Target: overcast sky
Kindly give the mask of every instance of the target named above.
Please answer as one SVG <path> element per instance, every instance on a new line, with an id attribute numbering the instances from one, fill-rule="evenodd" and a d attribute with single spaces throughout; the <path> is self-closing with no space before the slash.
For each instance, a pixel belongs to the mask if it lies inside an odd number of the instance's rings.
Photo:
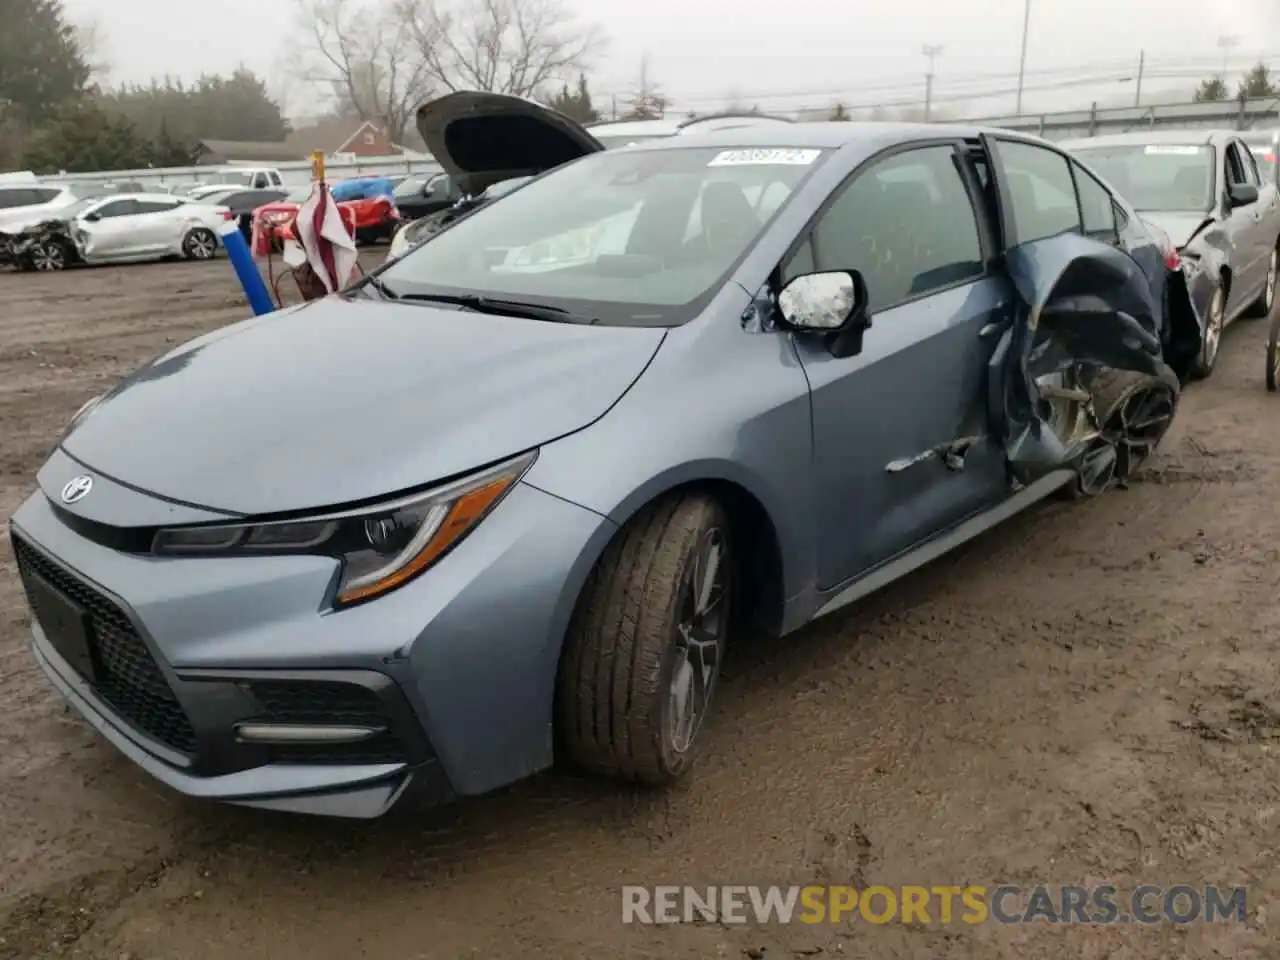
<path id="1" fill-rule="evenodd" d="M 654 82 L 682 110 L 716 108 L 732 94 L 770 110 L 842 102 L 857 105 L 922 97 L 925 43 L 945 46 L 936 62 L 935 103 L 964 116 L 1012 113 L 1024 6 L 1015 0 L 893 0 L 889 3 L 788 0 L 784 3 L 749 3 L 733 0 L 575 0 L 582 14 L 602 26 L 610 43 L 590 74 L 598 106 L 608 110 L 610 96 L 634 90 L 645 53 Z M 1167 73 L 1221 70 L 1220 35 L 1239 38 L 1230 53 L 1232 73 L 1239 73 L 1276 43 L 1280 14 L 1272 0 L 1032 0 L 1024 110 L 1060 109 L 1133 97 L 1140 50 L 1146 53 L 1144 100 L 1171 100 L 1170 92 L 1195 89 L 1196 76 L 1169 77 Z M 106 34 L 113 81 L 144 81 L 155 75 L 196 76 L 202 71 L 227 72 L 241 62 L 277 84 L 286 79 L 280 49 L 290 41 L 296 8 L 290 0 L 63 0 L 72 19 L 95 18 Z M 289 98 L 293 113 L 315 109 L 314 99 L 294 83 Z M 1082 73 L 1107 78 L 1084 88 L 1071 84 Z M 975 95 L 1010 90 L 996 98 Z"/>

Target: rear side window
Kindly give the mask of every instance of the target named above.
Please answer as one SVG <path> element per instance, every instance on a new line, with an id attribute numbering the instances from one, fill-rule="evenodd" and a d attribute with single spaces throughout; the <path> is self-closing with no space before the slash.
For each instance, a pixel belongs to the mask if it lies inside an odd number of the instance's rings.
<path id="1" fill-rule="evenodd" d="M 1090 174 L 1075 162 L 1070 165 L 1074 174 L 1079 201 L 1084 235 L 1092 239 L 1109 243 L 1118 243 L 1119 239 L 1113 199 L 1108 191 Z"/>
<path id="2" fill-rule="evenodd" d="M 998 141 L 996 146 L 1006 183 L 1006 189 L 1012 205 L 1012 220 L 1018 244 L 1040 240 L 1067 232 L 1080 232 L 1081 223 L 1075 188 L 1067 158 L 1055 151 L 1036 145 L 1010 141 Z"/>
<path id="3" fill-rule="evenodd" d="M 136 213 L 147 213 L 168 212 L 174 210 L 180 205 L 179 201 L 141 200 L 136 202 Z"/>
<path id="4" fill-rule="evenodd" d="M 137 202 L 131 199 L 112 201 L 98 208 L 97 212 L 100 218 L 105 219 L 126 216 L 137 212 Z"/>
<path id="5" fill-rule="evenodd" d="M 0 191 L 0 209 L 16 208 L 33 205 L 40 202 L 37 198 L 34 190 L 26 189 L 9 189 Z"/>

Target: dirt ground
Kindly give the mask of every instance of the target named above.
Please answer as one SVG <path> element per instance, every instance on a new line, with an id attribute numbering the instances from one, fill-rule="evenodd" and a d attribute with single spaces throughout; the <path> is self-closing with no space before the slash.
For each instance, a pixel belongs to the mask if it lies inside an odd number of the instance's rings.
<path id="1" fill-rule="evenodd" d="M 27 613 L 7 542 L 0 552 L 0 957 L 122 960 L 454 960 L 458 958 L 779 958 L 797 956 L 968 958 L 1280 957 L 1273 899 L 1280 891 L 1280 563 L 1280 400 L 1262 389 L 1263 322 L 1229 328 L 1215 377 L 1189 390 L 1164 452 L 1130 488 L 1082 505 L 1052 503 L 1019 518 L 856 607 L 779 644 L 748 643 L 732 651 L 709 752 L 692 782 L 666 794 L 634 793 L 556 773 L 448 810 L 406 812 L 373 824 L 288 818 L 186 801 L 150 781 L 64 708 L 28 653 Z M 226 263 L 115 268 L 46 276 L 0 274 L 0 516 L 17 508 L 64 423 L 81 403 L 142 361 L 246 313 Z M 878 926 L 622 925 L 621 884 L 857 884 L 1175 884 L 1248 886 L 1248 922 L 1188 926 Z"/>

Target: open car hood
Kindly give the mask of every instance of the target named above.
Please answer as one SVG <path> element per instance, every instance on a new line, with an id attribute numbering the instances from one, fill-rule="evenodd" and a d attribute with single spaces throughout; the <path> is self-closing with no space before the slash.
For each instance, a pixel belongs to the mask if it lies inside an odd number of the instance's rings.
<path id="1" fill-rule="evenodd" d="M 580 124 L 556 111 L 524 98 L 490 92 L 458 91 L 421 105 L 416 114 L 417 130 L 433 156 L 466 194 L 477 194 L 489 186 L 517 176 L 532 176 L 605 148 Z"/>

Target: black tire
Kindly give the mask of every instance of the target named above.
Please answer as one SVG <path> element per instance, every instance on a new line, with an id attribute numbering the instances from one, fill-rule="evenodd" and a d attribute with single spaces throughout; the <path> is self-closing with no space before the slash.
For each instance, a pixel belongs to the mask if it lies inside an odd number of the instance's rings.
<path id="1" fill-rule="evenodd" d="M 592 772 L 632 782 L 655 785 L 671 783 L 687 772 L 695 757 L 702 727 L 712 704 L 729 623 L 733 569 L 729 526 L 724 508 L 706 495 L 675 495 L 647 507 L 619 532 L 598 562 L 582 593 L 569 630 L 557 688 L 557 726 L 560 740 L 574 764 Z M 695 573 L 710 546 L 718 542 L 722 549 L 714 570 L 719 574 L 718 611 L 713 665 L 705 681 L 707 693 L 701 715 L 688 731 L 678 730 L 674 719 L 681 714 L 672 700 L 677 678 L 691 676 L 679 627 L 693 600 Z"/>
<path id="2" fill-rule="evenodd" d="M 1206 319 L 1206 326 L 1202 334 L 1200 349 L 1190 363 L 1189 372 L 1191 378 L 1199 380 L 1208 378 L 1214 369 L 1220 350 L 1221 339 L 1226 323 L 1227 286 L 1221 282 L 1217 287 L 1210 302 L 1209 315 Z M 1216 325 L 1216 336 L 1213 332 Z"/>
<path id="3" fill-rule="evenodd" d="M 1119 483 L 1126 481 L 1158 447 L 1172 422 L 1180 397 L 1180 382 L 1172 370 L 1163 363 L 1157 376 L 1127 370 L 1105 369 L 1096 375 L 1090 387 L 1094 412 L 1103 434 L 1080 462 L 1081 474 L 1063 489 L 1066 499 L 1078 501 L 1095 497 Z M 1159 432 L 1149 438 L 1150 448 L 1146 456 L 1135 458 L 1131 447 L 1116 442 L 1116 419 L 1128 402 L 1141 392 L 1165 393 L 1169 404 L 1168 417 Z"/>
<path id="4" fill-rule="evenodd" d="M 1277 392 L 1280 388 L 1280 313 L 1277 313 L 1271 320 L 1268 339 L 1265 374 L 1266 388 L 1268 392 Z"/>
<path id="5" fill-rule="evenodd" d="M 210 229 L 198 227 L 189 232 L 184 239 L 182 247 L 184 256 L 190 260 L 212 260 L 216 255 L 218 244 L 217 236 Z"/>

